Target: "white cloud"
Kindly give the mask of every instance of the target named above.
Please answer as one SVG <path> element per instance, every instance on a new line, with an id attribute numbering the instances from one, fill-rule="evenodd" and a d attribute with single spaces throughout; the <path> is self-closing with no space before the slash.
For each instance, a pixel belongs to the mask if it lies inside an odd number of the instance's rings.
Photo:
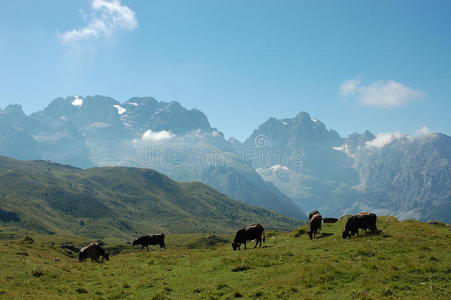
<path id="1" fill-rule="evenodd" d="M 347 97 L 355 99 L 362 105 L 380 107 L 384 108 L 402 106 L 413 100 L 423 96 L 424 94 L 422 91 L 415 89 L 393 80 L 384 81 L 384 80 L 374 82 L 367 85 L 362 84 L 360 80 L 356 79 L 351 79 L 343 82 L 340 87 L 340 93 L 343 97 Z"/>
<path id="2" fill-rule="evenodd" d="M 360 80 L 356 79 L 351 79 L 353 80 L 346 80 L 345 83 L 344 81 L 340 87 L 340 92 L 342 96 L 346 97 L 354 95 L 358 90 L 358 87 L 360 83 Z"/>
<path id="3" fill-rule="evenodd" d="M 81 28 L 68 31 L 58 35 L 61 41 L 65 45 L 77 43 L 84 40 L 95 39 L 105 36 L 108 37 L 121 30 L 135 30 L 138 26 L 138 22 L 135 16 L 135 12 L 128 7 L 121 4 L 120 0 L 91 0 L 91 13 L 88 17 L 83 11 L 82 17 L 87 19 L 87 25 Z"/>
<path id="4" fill-rule="evenodd" d="M 169 131 L 164 130 L 157 132 L 155 132 L 151 130 L 147 130 L 142 136 L 142 140 L 147 141 L 158 141 L 170 139 L 175 137 L 175 135 Z"/>
<path id="5" fill-rule="evenodd" d="M 391 132 L 387 133 L 381 133 L 376 135 L 375 139 L 366 142 L 365 145 L 366 148 L 373 148 L 380 149 L 387 145 L 388 144 L 398 139 L 407 138 L 407 135 L 403 134 L 399 132 Z"/>
<path id="6" fill-rule="evenodd" d="M 420 128 L 415 131 L 416 135 L 420 136 L 427 135 L 431 134 L 432 133 L 430 129 L 428 127 L 424 126 Z"/>
<path id="7" fill-rule="evenodd" d="M 75 106 L 79 107 L 83 105 L 83 99 L 81 98 L 77 95 L 76 96 L 75 94 L 74 99 L 71 103 L 74 107 Z"/>

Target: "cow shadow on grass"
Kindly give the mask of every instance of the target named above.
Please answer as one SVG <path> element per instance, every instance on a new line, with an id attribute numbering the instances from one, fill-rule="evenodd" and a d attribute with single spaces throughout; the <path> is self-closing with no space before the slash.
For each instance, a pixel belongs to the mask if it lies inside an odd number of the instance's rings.
<path id="1" fill-rule="evenodd" d="M 325 238 L 335 235 L 332 233 L 322 233 L 316 237 L 319 239 L 324 238 Z"/>
<path id="2" fill-rule="evenodd" d="M 258 246 L 254 248 L 254 246 L 249 247 L 245 248 L 241 248 L 240 250 L 245 250 L 243 251 L 251 250 L 262 249 L 267 248 L 271 248 L 275 246 L 271 245 L 263 245 L 262 247 L 258 247 Z"/>
<path id="3" fill-rule="evenodd" d="M 363 235 L 366 236 L 373 236 L 382 235 L 383 237 L 383 231 L 381 230 L 377 230 L 375 231 L 364 231 Z"/>
<path id="4" fill-rule="evenodd" d="M 378 230 L 373 232 L 371 231 L 367 231 L 361 232 L 361 231 L 357 234 L 359 235 L 354 235 L 353 238 L 363 238 L 373 236 L 380 236 L 384 238 L 392 237 L 390 236 L 392 235 L 385 234 L 384 235 L 382 230 Z"/>

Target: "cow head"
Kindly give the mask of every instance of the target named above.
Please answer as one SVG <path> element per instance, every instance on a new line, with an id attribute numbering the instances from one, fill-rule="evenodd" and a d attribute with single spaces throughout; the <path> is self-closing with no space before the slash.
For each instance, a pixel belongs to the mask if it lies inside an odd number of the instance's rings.
<path id="1" fill-rule="evenodd" d="M 103 258 L 107 260 L 108 262 L 109 260 L 109 254 L 110 253 L 106 252 L 105 253 L 103 256 Z"/>
<path id="2" fill-rule="evenodd" d="M 138 240 L 134 240 L 132 246 L 138 245 Z"/>
<path id="3" fill-rule="evenodd" d="M 351 237 L 351 236 L 349 232 L 347 231 L 343 231 L 342 236 L 343 239 L 345 239 L 349 237 L 350 239 Z"/>
<path id="4" fill-rule="evenodd" d="M 233 250 L 236 251 L 239 247 L 238 243 L 233 242 L 232 245 Z"/>

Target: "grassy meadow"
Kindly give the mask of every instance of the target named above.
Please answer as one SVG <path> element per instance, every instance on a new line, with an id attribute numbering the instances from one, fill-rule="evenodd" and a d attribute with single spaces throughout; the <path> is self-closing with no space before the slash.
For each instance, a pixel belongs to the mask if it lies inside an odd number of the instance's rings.
<path id="1" fill-rule="evenodd" d="M 267 231 L 264 247 L 260 249 L 252 249 L 254 242 L 245 250 L 233 252 L 230 243 L 233 235 L 167 234 L 165 251 L 155 246 L 148 252 L 135 248 L 123 241 L 111 239 L 105 240 L 107 249 L 113 253 L 111 260 L 99 264 L 89 262 L 79 263 L 74 252 L 60 247 L 64 245 L 81 247 L 90 241 L 79 237 L 56 235 L 43 235 L 24 232 L 11 232 L 6 228 L 0 229 L 0 299 L 233 299 L 237 298 L 248 299 L 451 299 L 451 231 L 447 225 L 431 225 L 415 221 L 400 222 L 391 217 L 379 217 L 377 226 L 383 231 L 377 235 L 361 235 L 350 240 L 343 240 L 340 235 L 345 223 L 323 224 L 323 236 L 310 241 L 303 226 L 292 232 Z M 24 238 L 28 234 L 34 242 Z"/>

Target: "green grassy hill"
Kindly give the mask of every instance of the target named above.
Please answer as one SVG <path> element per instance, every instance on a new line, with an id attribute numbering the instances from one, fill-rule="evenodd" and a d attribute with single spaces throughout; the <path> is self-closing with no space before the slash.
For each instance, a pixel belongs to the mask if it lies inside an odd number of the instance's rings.
<path id="1" fill-rule="evenodd" d="M 58 235 L 33 235 L 34 243 L 24 240 L 25 232 L 9 233 L 6 229 L 0 230 L 0 298 L 5 299 L 241 299 L 451 299 L 451 257 L 450 228 L 445 225 L 430 225 L 416 221 L 400 222 L 391 217 L 379 217 L 377 226 L 383 231 L 378 235 L 363 235 L 346 241 L 340 237 L 345 222 L 323 226 L 323 237 L 309 241 L 303 227 L 291 232 L 267 231 L 264 247 L 233 252 L 229 243 L 222 243 L 223 239 L 231 239 L 232 235 L 224 235 L 220 238 L 197 234 L 167 235 L 167 250 L 162 250 L 155 248 L 147 253 L 124 243 L 106 243 L 106 248 L 119 254 L 112 256 L 110 261 L 100 264 L 88 262 L 79 263 L 70 252 L 61 248 L 61 244 L 85 245 L 88 239 Z"/>
<path id="2" fill-rule="evenodd" d="M 137 234 L 156 232 L 187 233 L 191 232 L 218 233 L 232 232 L 249 223 L 266 223 L 270 228 L 287 229 L 294 228 L 299 222 L 264 209 L 253 207 L 234 200 L 201 183 L 178 183 L 155 171 L 148 169 L 117 167 L 107 167 L 87 169 L 80 169 L 69 166 L 43 161 L 20 161 L 0 156 L 0 225 L 18 229 L 23 229 L 52 234 L 67 234 L 98 238 L 129 239 Z"/>

